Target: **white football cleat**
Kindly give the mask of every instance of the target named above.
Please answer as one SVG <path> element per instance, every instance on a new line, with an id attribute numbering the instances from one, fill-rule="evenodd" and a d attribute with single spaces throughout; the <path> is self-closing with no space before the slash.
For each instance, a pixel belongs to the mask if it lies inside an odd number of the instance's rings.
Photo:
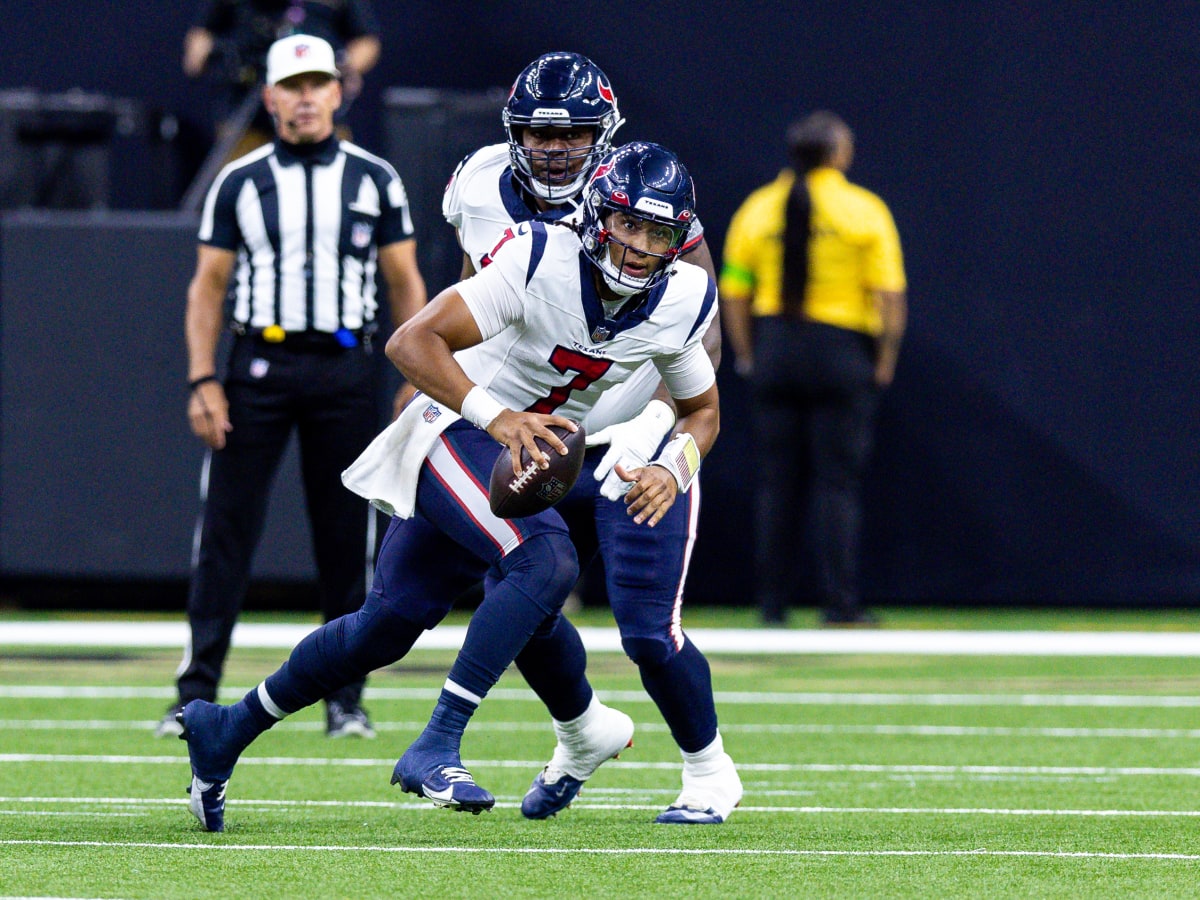
<path id="1" fill-rule="evenodd" d="M 551 760 L 534 779 L 522 802 L 521 812 L 528 819 L 544 819 L 553 816 L 570 805 L 578 794 L 583 784 L 607 760 L 618 756 L 621 751 L 631 746 L 634 729 L 633 719 L 621 711 L 605 706 L 594 696 L 584 715 L 568 722 L 552 721 L 558 740 Z"/>
<path id="2" fill-rule="evenodd" d="M 703 763 L 694 763 L 685 760 L 682 777 L 683 789 L 675 802 L 656 818 L 656 824 L 722 824 L 740 803 L 743 795 L 743 788 L 735 766 L 730 756 L 722 751 L 714 760 Z"/>

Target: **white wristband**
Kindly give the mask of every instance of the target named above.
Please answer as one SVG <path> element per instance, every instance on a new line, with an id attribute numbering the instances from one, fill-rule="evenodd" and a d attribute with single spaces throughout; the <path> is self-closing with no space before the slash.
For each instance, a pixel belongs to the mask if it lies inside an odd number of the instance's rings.
<path id="1" fill-rule="evenodd" d="M 666 468 L 674 477 L 681 493 L 687 491 L 698 473 L 701 462 L 700 453 L 693 437 L 687 431 L 678 434 L 667 443 L 659 455 L 651 464 Z"/>
<path id="2" fill-rule="evenodd" d="M 659 423 L 664 426 L 661 433 L 664 437 L 676 423 L 676 414 L 673 408 L 662 400 L 652 399 L 645 408 L 636 418 L 640 420 L 644 417 Z"/>
<path id="3" fill-rule="evenodd" d="M 466 395 L 461 405 L 461 416 L 479 428 L 486 431 L 488 427 L 501 412 L 505 411 L 506 407 L 493 398 L 484 388 L 476 385 Z"/>

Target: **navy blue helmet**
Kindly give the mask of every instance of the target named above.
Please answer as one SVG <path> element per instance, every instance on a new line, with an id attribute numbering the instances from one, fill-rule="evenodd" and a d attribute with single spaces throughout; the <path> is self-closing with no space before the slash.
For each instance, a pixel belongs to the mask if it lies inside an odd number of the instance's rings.
<path id="1" fill-rule="evenodd" d="M 598 268 L 610 288 L 617 293 L 626 296 L 653 288 L 669 276 L 684 244 L 695 215 L 695 192 L 691 176 L 672 152 L 658 144 L 638 141 L 619 147 L 601 161 L 585 190 L 582 205 L 581 230 L 585 253 Z"/>
<path id="2" fill-rule="evenodd" d="M 611 149 L 613 135 L 623 122 L 609 80 L 602 70 L 586 57 L 576 53 L 552 52 L 541 56 L 523 70 L 515 80 L 502 113 L 502 121 L 506 130 L 513 173 L 527 189 L 552 204 L 562 204 L 578 194 L 602 157 Z M 548 127 L 591 129 L 594 135 L 591 144 L 569 150 L 532 150 L 524 146 L 522 136 L 524 129 Z"/>

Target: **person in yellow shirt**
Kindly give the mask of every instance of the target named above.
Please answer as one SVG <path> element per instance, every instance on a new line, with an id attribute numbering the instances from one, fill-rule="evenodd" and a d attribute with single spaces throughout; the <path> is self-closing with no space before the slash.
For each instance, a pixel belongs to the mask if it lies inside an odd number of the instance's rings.
<path id="1" fill-rule="evenodd" d="M 733 216 L 725 241 L 720 291 L 723 326 L 734 354 L 736 372 L 749 379 L 753 393 L 758 483 L 755 514 L 756 598 L 765 624 L 782 624 L 810 582 L 825 625 L 874 625 L 876 617 L 862 605 L 858 582 L 862 479 L 872 446 L 881 390 L 891 384 L 907 319 L 906 282 L 898 234 L 890 210 L 879 197 L 845 179 L 854 154 L 853 134 L 843 120 L 831 112 L 816 112 L 789 127 L 787 139 L 791 167 L 749 195 Z"/>

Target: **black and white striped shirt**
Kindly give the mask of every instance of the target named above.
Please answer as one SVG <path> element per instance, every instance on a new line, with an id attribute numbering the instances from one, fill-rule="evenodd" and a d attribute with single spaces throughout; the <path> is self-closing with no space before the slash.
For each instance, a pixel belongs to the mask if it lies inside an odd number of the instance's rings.
<path id="1" fill-rule="evenodd" d="M 333 137 L 314 145 L 290 145 L 277 141 L 236 160 L 223 169 L 207 195 L 199 232 L 200 242 L 238 253 L 232 284 L 234 322 L 251 330 L 277 325 L 289 332 L 357 330 L 374 320 L 377 307 L 375 280 L 378 248 L 413 237 L 413 227 L 404 185 L 390 164 L 352 144 Z"/>

